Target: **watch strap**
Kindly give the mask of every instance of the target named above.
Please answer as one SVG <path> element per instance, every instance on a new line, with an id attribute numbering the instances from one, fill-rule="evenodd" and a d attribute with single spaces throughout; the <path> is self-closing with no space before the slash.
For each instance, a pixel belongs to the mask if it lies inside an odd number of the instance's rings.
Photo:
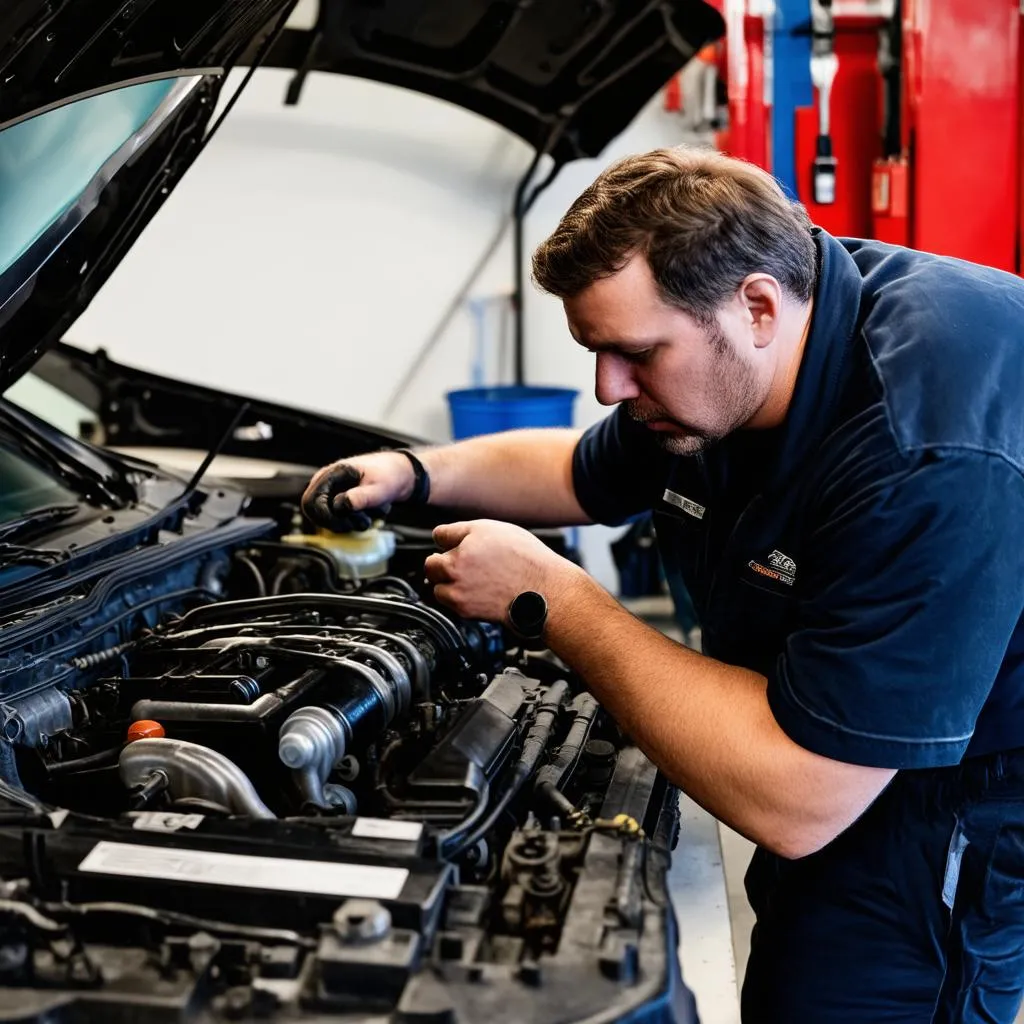
<path id="1" fill-rule="evenodd" d="M 429 500 L 431 485 L 429 474 L 421 460 L 409 449 L 394 449 L 395 452 L 404 455 L 412 465 L 414 473 L 414 484 L 413 489 L 406 503 L 416 505 L 426 505 Z"/>

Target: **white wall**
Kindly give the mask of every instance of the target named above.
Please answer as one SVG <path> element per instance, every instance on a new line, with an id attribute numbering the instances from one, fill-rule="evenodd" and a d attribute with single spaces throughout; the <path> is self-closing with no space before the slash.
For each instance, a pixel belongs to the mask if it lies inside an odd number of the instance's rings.
<path id="1" fill-rule="evenodd" d="M 376 83 L 325 75 L 310 75 L 299 107 L 282 104 L 288 72 L 259 71 L 211 144 L 69 335 L 69 340 L 88 349 L 104 345 L 114 358 L 152 370 L 362 420 L 381 423 L 391 389 L 508 213 L 515 183 L 532 156 L 527 145 L 489 122 L 445 103 Z M 578 388 L 577 424 L 588 425 L 604 414 L 592 396 L 592 357 L 575 346 L 565 329 L 560 302 L 531 290 L 527 297 L 528 380 Z M 469 385 L 472 319 L 462 310 L 389 422 L 398 428 L 439 441 L 449 436 L 445 390 Z M 598 160 L 571 163 L 537 205 L 528 222 L 527 256 L 604 164 L 623 154 L 679 141 L 680 119 L 661 111 L 659 97 Z M 511 289 L 511 233 L 473 291 L 479 296 Z M 608 532 L 594 527 L 583 540 L 589 568 L 608 586 L 615 584 L 606 550 Z"/>

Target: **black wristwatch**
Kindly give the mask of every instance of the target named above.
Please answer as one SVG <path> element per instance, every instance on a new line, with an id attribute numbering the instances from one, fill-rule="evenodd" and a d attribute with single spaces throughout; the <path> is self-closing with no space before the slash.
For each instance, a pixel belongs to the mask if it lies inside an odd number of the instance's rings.
<path id="1" fill-rule="evenodd" d="M 412 465 L 414 473 L 414 488 L 405 503 L 415 505 L 426 505 L 430 495 L 430 478 L 426 468 L 418 457 L 410 449 L 391 449 L 394 451 L 407 457 Z"/>
<path id="2" fill-rule="evenodd" d="M 524 591 L 515 597 L 509 606 L 507 616 L 513 631 L 524 639 L 538 639 L 542 637 L 548 610 L 546 601 L 542 595 L 533 591 Z"/>

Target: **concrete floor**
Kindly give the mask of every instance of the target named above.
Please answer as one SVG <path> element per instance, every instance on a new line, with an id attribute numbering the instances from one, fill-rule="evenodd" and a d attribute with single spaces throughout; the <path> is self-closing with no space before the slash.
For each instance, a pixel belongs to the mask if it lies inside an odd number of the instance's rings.
<path id="1" fill-rule="evenodd" d="M 682 835 L 675 854 L 669 881 L 670 891 L 680 925 L 679 952 L 683 977 L 695 995 L 702 1024 L 740 1024 L 739 991 L 749 951 L 749 937 L 753 918 L 743 890 L 743 876 L 754 847 L 747 840 L 721 825 L 685 795 L 681 800 Z"/>

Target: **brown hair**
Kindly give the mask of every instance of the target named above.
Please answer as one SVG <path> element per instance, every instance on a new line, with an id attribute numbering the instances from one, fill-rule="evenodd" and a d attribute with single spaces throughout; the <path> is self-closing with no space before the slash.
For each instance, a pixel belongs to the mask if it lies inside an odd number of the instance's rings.
<path id="1" fill-rule="evenodd" d="M 708 323 L 716 309 L 750 273 L 763 272 L 774 276 L 789 295 L 804 302 L 811 298 L 816 280 L 816 253 L 810 221 L 802 205 L 788 199 L 770 174 L 753 165 L 710 150 L 679 148 L 657 150 L 623 159 L 604 171 L 572 205 L 553 234 L 537 248 L 533 258 L 533 278 L 542 289 L 561 298 L 572 297 L 602 277 L 613 275 L 636 254 L 645 255 L 664 300 Z"/>

